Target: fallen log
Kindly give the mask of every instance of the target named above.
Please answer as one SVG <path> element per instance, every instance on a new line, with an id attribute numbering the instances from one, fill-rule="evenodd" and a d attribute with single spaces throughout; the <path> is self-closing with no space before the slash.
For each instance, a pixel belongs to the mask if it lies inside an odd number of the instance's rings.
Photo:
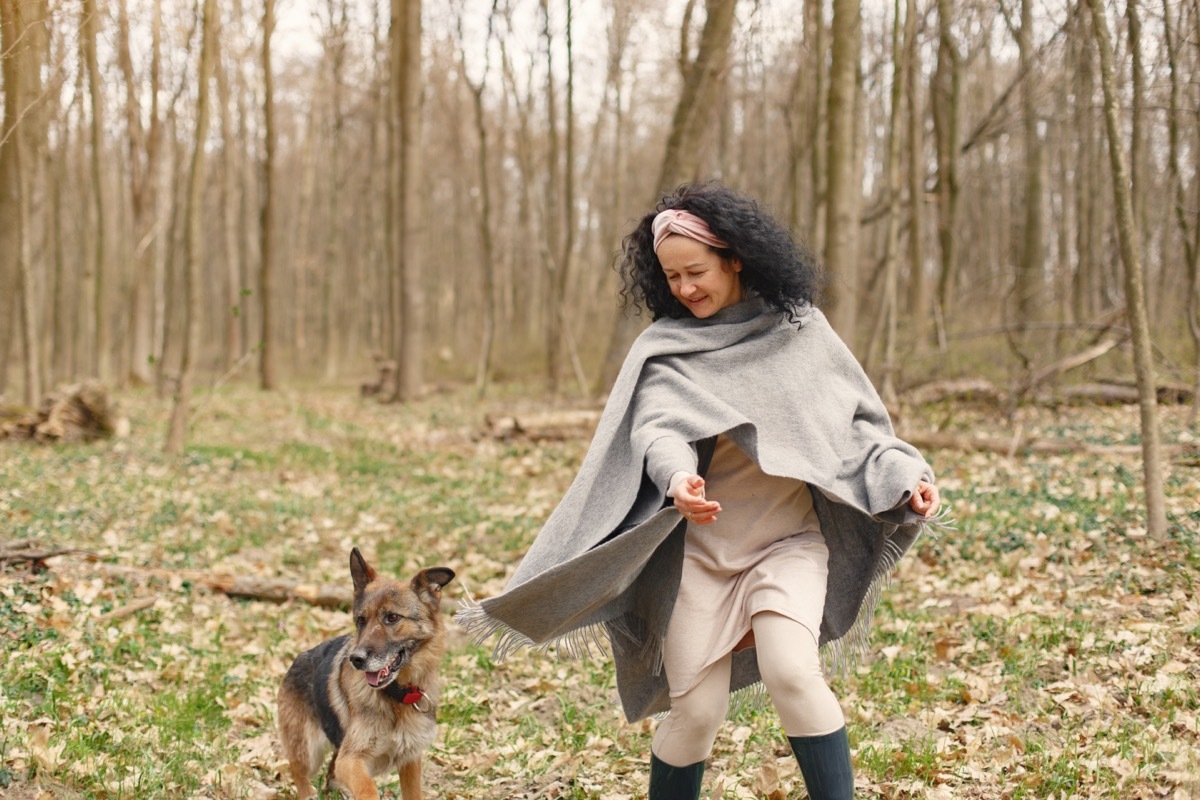
<path id="1" fill-rule="evenodd" d="M 79 554 L 92 555 L 78 548 L 60 547 L 48 547 L 36 540 L 18 540 L 6 543 L 0 542 L 0 563 L 23 561 L 30 562 L 37 564 L 53 557 L 72 554 Z"/>
<path id="2" fill-rule="evenodd" d="M 274 578 L 217 573 L 195 570 L 172 570 L 163 568 L 135 567 L 113 564 L 97 563 L 92 566 L 98 571 L 106 574 L 123 576 L 138 575 L 168 580 L 178 578 L 231 597 L 277 603 L 282 603 L 294 600 L 325 608 L 346 609 L 352 607 L 352 593 L 349 588 L 338 585 L 317 584 Z"/>
<path id="3" fill-rule="evenodd" d="M 1135 384 L 1117 381 L 1106 381 L 1055 387 L 1043 387 L 1023 396 L 1022 402 L 1046 406 L 1067 404 L 1090 405 L 1134 405 L 1138 403 L 1138 391 Z M 1001 405 L 1010 402 L 1010 395 L 985 379 L 962 379 L 931 382 L 917 386 L 903 393 L 902 400 L 905 405 L 926 405 L 944 402 L 980 402 Z M 1178 383 L 1163 383 L 1156 386 L 1157 401 L 1163 405 L 1190 404 L 1194 396 L 1194 388 Z M 1034 383 L 1046 382 L 1047 376 L 1041 376 Z"/>
<path id="4" fill-rule="evenodd" d="M 67 555 L 84 555 L 83 560 L 57 565 L 63 568 L 95 573 L 113 577 L 170 580 L 177 579 L 232 597 L 276 603 L 299 601 L 321 607 L 346 610 L 352 606 L 352 591 L 340 585 L 310 583 L 285 579 L 217 573 L 199 570 L 176 570 L 164 568 L 135 566 L 102 562 L 96 554 L 73 548 L 42 547 L 38 549 L 8 545 L 0 547 L 0 561 L 25 560 L 43 562 L 47 559 Z M 128 613 L 133 613 L 142 609 L 137 607 Z M 13 545 L 25 545 L 27 542 L 17 542 Z"/>
<path id="5" fill-rule="evenodd" d="M 1051 395 L 1064 401 L 1098 405 L 1135 405 L 1139 399 L 1137 386 L 1131 383 L 1117 382 L 1099 382 L 1060 388 Z M 1158 403 L 1164 405 L 1180 405 L 1190 403 L 1194 396 L 1194 389 L 1183 384 L 1173 383 L 1158 383 L 1156 387 L 1156 395 Z"/>
<path id="6" fill-rule="evenodd" d="M 1020 452 L 1053 454 L 1142 455 L 1142 446 L 1137 444 L 1119 444 L 1107 445 L 1074 440 L 1013 437 L 996 437 L 936 432 L 905 432 L 904 439 L 921 450 L 951 450 L 963 452 L 986 452 L 1012 456 Z M 1162 444 L 1163 454 L 1172 457 L 1188 457 L 1200 454 L 1200 444 Z"/>
<path id="7" fill-rule="evenodd" d="M 288 580 L 219 574 L 205 577 L 201 581 L 206 587 L 233 597 L 280 603 L 297 600 L 321 607 L 336 609 L 349 609 L 353 602 L 352 593 L 348 588 L 337 585 L 302 583 Z"/>
<path id="8" fill-rule="evenodd" d="M 1003 399 L 1002 394 L 993 383 L 984 379 L 959 379 L 935 381 L 917 386 L 903 393 L 902 398 L 905 403 L 916 405 L 925 405 L 948 401 L 976 402 L 981 401 L 996 403 Z"/>
<path id="9" fill-rule="evenodd" d="M 485 416 L 485 435 L 502 440 L 520 438 L 535 441 L 558 441 L 591 435 L 599 421 L 601 412 L 594 409 L 568 409 L 514 414 Z"/>
<path id="10" fill-rule="evenodd" d="M 128 434 L 129 422 L 119 411 L 118 405 L 110 401 L 106 388 L 98 382 L 88 381 L 58 388 L 46 396 L 35 411 L 0 414 L 0 439 L 26 440 L 40 442 L 85 442 Z"/>

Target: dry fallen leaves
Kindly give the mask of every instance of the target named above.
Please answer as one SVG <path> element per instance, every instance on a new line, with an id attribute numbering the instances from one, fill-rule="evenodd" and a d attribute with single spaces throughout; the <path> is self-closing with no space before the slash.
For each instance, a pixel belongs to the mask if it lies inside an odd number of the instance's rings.
<path id="1" fill-rule="evenodd" d="M 834 684 L 850 721 L 861 798 L 1200 797 L 1200 694 L 1193 677 L 1200 668 L 1200 608 L 1195 589 L 1200 468 L 1179 466 L 1168 481 L 1177 541 L 1159 548 L 1138 535 L 1138 464 L 1130 457 L 930 453 L 958 528 L 929 534 L 901 564 L 876 618 L 871 652 Z M 501 443 L 474 435 L 482 417 L 467 407 L 380 408 L 334 397 L 217 396 L 207 405 L 188 464 L 176 469 L 134 438 L 79 451 L 20 451 L 0 464 L 0 516 L 16 536 L 88 549 L 120 564 L 277 577 L 316 584 L 346 582 L 345 553 L 357 543 L 399 575 L 440 562 L 460 573 L 448 592 L 447 617 L 456 598 L 496 594 L 576 470 L 587 440 Z M 7 722 L 0 745 L 0 786 L 47 778 L 104 797 L 179 796 L 212 798 L 292 796 L 274 731 L 274 691 L 297 651 L 351 628 L 346 613 L 297 603 L 278 605 L 231 600 L 177 576 L 97 575 L 83 558 L 63 555 L 41 576 L 10 566 L 0 573 L 0 636 L 7 655 L 0 667 L 0 715 Z M 643 799 L 651 722 L 625 724 L 616 705 L 611 665 L 603 659 L 565 663 L 548 654 L 522 652 L 498 665 L 451 626 L 440 738 L 428 757 L 426 782 L 435 797 L 480 800 L 515 798 Z M 800 795 L 802 783 L 772 711 L 747 709 L 721 732 L 706 780 L 714 798 L 778 798 Z M 1026 432 L 1122 442 L 1137 426 L 1135 411 L 1109 410 L 1019 411 Z M 954 425 L 984 432 L 994 420 L 959 408 Z M 129 404 L 134 422 L 160 412 L 149 399 Z M 1164 433 L 1182 441 L 1184 422 L 1166 411 Z"/>

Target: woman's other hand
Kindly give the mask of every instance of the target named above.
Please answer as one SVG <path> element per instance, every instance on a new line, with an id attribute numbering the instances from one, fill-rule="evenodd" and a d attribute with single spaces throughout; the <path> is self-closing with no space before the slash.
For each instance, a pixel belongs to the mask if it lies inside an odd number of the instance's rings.
<path id="1" fill-rule="evenodd" d="M 936 514 L 940 506 L 940 499 L 937 487 L 925 481 L 919 481 L 910 499 L 909 504 L 912 510 L 927 519 Z"/>
<path id="2" fill-rule="evenodd" d="M 674 491 L 674 505 L 689 522 L 698 525 L 704 525 L 713 522 L 721 510 L 720 504 L 714 501 L 710 501 L 705 498 L 705 480 L 699 475 L 689 475 L 679 482 Z"/>

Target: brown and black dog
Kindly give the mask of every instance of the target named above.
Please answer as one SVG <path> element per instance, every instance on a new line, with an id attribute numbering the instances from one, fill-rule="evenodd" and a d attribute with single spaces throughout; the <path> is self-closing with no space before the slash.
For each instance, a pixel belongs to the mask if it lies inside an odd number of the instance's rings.
<path id="1" fill-rule="evenodd" d="M 281 738 L 300 800 L 314 796 L 312 780 L 332 744 L 333 752 L 325 785 L 338 788 L 356 800 L 380 797 L 373 777 L 398 768 L 403 800 L 421 800 L 421 757 L 436 737 L 436 708 L 440 689 L 439 668 L 445 652 L 445 634 L 439 611 L 442 588 L 454 578 L 454 571 L 441 567 L 422 570 L 407 583 L 378 576 L 355 547 L 349 557 L 354 589 L 353 613 L 356 633 L 329 640 L 297 656 L 278 691 L 278 719 Z"/>

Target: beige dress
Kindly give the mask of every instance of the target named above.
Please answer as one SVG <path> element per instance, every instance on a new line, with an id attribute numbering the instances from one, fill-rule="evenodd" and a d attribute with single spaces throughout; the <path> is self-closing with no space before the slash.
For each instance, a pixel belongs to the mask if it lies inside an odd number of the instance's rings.
<path id="1" fill-rule="evenodd" d="M 672 698 L 694 689 L 713 664 L 730 652 L 751 629 L 751 617 L 763 611 L 777 612 L 807 627 L 816 641 L 819 636 L 828 571 L 828 555 L 808 486 L 804 482 L 767 475 L 726 436 L 720 436 L 706 477 L 705 496 L 720 503 L 722 510 L 713 524 L 687 527 L 681 584 L 664 643 L 664 665 Z"/>

